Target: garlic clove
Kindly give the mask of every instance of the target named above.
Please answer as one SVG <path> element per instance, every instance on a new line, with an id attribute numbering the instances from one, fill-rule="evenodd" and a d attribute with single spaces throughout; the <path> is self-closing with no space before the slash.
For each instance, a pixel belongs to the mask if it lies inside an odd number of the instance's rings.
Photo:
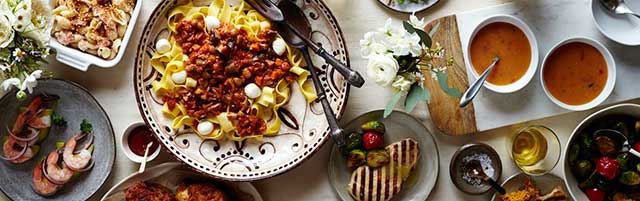
<path id="1" fill-rule="evenodd" d="M 272 46 L 273 50 L 279 55 L 283 55 L 286 50 L 286 44 L 284 40 L 280 38 L 278 38 L 273 42 Z"/>
<path id="2" fill-rule="evenodd" d="M 253 83 L 249 83 L 251 84 L 247 84 L 244 89 L 245 95 L 249 98 L 254 99 L 260 97 L 261 93 L 261 89 L 255 84 Z"/>
<path id="3" fill-rule="evenodd" d="M 161 39 L 157 41 L 155 47 L 158 53 L 164 53 L 168 52 L 171 48 L 171 45 L 167 39 Z"/>

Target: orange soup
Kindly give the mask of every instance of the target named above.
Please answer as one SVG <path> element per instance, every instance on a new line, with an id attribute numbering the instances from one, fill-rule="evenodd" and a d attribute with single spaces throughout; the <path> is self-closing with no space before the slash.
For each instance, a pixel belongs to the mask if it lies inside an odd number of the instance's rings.
<path id="1" fill-rule="evenodd" d="M 531 60 L 531 48 L 528 40 L 524 32 L 514 25 L 502 22 L 494 22 L 480 29 L 472 40 L 470 50 L 471 63 L 478 74 L 482 74 L 492 62 L 495 56 L 499 56 L 500 60 L 489 75 L 487 81 L 495 85 L 507 85 L 516 82 L 525 74 L 529 67 Z"/>
<path id="2" fill-rule="evenodd" d="M 573 42 L 562 45 L 549 55 L 543 67 L 544 85 L 553 97 L 566 104 L 571 105 L 579 105 L 587 103 L 593 100 L 602 92 L 607 81 L 608 74 L 607 65 L 603 55 L 594 47 L 588 44 L 580 42 Z"/>

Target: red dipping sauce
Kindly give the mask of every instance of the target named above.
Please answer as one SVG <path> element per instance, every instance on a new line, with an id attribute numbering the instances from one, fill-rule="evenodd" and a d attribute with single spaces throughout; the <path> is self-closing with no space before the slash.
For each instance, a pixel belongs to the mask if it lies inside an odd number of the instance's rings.
<path id="1" fill-rule="evenodd" d="M 145 149 L 149 142 L 153 142 L 152 146 L 149 149 L 149 155 L 155 151 L 158 148 L 159 144 L 156 138 L 153 135 L 155 134 L 146 126 L 139 126 L 132 130 L 128 137 L 128 145 L 131 151 L 137 155 L 144 156 Z"/>

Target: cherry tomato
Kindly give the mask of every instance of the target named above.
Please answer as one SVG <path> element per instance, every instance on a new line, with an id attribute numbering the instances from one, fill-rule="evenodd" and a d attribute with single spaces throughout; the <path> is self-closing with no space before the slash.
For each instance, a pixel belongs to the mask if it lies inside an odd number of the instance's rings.
<path id="1" fill-rule="evenodd" d="M 636 142 L 633 147 L 633 149 L 637 150 L 635 151 L 640 151 L 640 142 Z"/>
<path id="2" fill-rule="evenodd" d="M 586 194 L 590 201 L 603 201 L 605 197 L 605 192 L 597 188 L 590 188 L 585 190 L 585 194 Z"/>
<path id="3" fill-rule="evenodd" d="M 620 166 L 619 162 L 615 159 L 607 157 L 602 157 L 597 160 L 596 165 L 596 171 L 608 180 L 612 180 L 616 178 L 620 173 Z"/>
<path id="4" fill-rule="evenodd" d="M 364 149 L 369 150 L 377 149 L 382 148 L 383 144 L 383 140 L 382 136 L 374 132 L 365 132 L 363 136 L 363 145 Z"/>

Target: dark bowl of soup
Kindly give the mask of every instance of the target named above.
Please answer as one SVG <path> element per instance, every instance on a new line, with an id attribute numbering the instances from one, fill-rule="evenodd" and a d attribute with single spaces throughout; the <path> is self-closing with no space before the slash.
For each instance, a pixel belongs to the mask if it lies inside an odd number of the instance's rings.
<path id="1" fill-rule="evenodd" d="M 538 64 L 539 53 L 536 39 L 533 33 L 525 22 L 511 15 L 494 15 L 483 20 L 473 31 L 468 43 L 466 58 L 468 70 L 476 80 L 482 75 L 492 62 L 495 56 L 499 56 L 500 60 L 489 75 L 484 85 L 486 88 L 499 93 L 509 93 L 517 91 L 527 85 L 531 80 L 535 74 Z"/>
<path id="2" fill-rule="evenodd" d="M 546 94 L 554 103 L 563 108 L 576 111 L 587 110 L 599 105 L 604 102 L 614 89 L 616 77 L 616 68 L 614 60 L 611 54 L 606 47 L 599 42 L 588 38 L 580 37 L 565 40 L 555 45 L 549 52 L 544 59 L 540 74 L 542 86 Z"/>

